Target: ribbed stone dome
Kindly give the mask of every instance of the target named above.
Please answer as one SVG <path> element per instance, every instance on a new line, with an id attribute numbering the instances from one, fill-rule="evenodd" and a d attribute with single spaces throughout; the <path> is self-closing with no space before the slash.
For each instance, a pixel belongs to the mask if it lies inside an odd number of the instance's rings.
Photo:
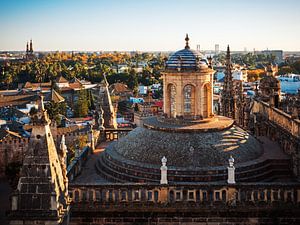
<path id="1" fill-rule="evenodd" d="M 166 68 L 169 69 L 183 69 L 193 70 L 198 68 L 199 67 L 207 66 L 207 64 L 201 60 L 203 57 L 201 53 L 194 50 L 190 50 L 189 43 L 188 44 L 189 38 L 187 34 L 185 40 L 186 41 L 186 45 L 184 49 L 178 51 L 172 54 L 171 54 L 166 63 Z"/>
<path id="2" fill-rule="evenodd" d="M 166 64 L 167 69 L 179 69 L 177 68 L 186 69 L 196 69 L 198 66 L 202 57 L 202 56 L 199 52 L 192 50 L 188 48 L 186 48 L 172 54 L 167 61 Z"/>
<path id="3" fill-rule="evenodd" d="M 190 133 L 180 132 L 178 133 L 153 130 L 142 127 L 136 128 L 127 135 L 111 145 L 109 149 L 117 153 L 123 158 L 137 162 L 157 165 L 161 165 L 161 159 L 163 156 L 167 157 L 169 166 L 192 168 L 212 166 L 225 166 L 231 154 L 234 157 L 237 163 L 249 161 L 258 158 L 262 153 L 262 149 L 259 142 L 245 131 L 237 126 L 233 126 L 230 128 L 222 131 L 210 132 L 202 132 Z"/>

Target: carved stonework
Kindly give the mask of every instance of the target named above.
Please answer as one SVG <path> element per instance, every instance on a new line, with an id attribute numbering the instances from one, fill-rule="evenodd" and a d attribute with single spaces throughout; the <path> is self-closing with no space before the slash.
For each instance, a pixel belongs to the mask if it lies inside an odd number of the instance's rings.
<path id="1" fill-rule="evenodd" d="M 116 114 L 115 110 L 112 104 L 110 93 L 108 87 L 108 83 L 105 76 L 104 77 L 104 81 L 100 87 L 99 89 L 98 96 L 99 100 L 100 100 L 98 108 L 100 109 L 98 124 L 99 122 L 99 126 L 104 125 L 105 128 L 117 128 L 116 115 Z M 103 112 L 103 114 L 101 111 L 102 108 Z M 102 120 L 103 118 L 104 120 L 103 122 Z M 100 120 L 101 118 L 101 121 L 99 121 Z"/>
<path id="2" fill-rule="evenodd" d="M 39 101 L 39 108 L 33 116 L 32 125 L 32 130 L 29 143 L 29 147 L 26 155 L 23 164 L 17 190 L 13 194 L 13 207 L 9 214 L 11 224 L 16 224 L 16 221 L 22 220 L 27 222 L 25 224 L 50 224 L 49 221 L 53 224 L 62 224 L 67 220 L 69 207 L 68 186 L 66 176 L 66 168 L 64 163 L 65 151 L 62 151 L 61 157 L 58 156 L 54 141 L 49 124 L 51 124 L 46 111 L 43 107 L 43 101 L 42 97 Z"/>

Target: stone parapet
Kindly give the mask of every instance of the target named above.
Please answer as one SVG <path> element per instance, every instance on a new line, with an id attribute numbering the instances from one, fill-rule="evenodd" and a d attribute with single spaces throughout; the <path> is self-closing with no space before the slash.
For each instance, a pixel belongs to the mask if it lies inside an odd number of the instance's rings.
<path id="1" fill-rule="evenodd" d="M 107 211 L 133 211 L 137 210 L 142 211 L 161 211 L 164 209 L 170 211 L 187 209 L 191 212 L 196 212 L 207 209 L 218 210 L 238 209 L 241 207 L 249 207 L 248 209 L 254 208 L 258 211 L 261 209 L 290 209 L 292 208 L 300 210 L 300 183 L 255 183 L 241 183 L 233 185 L 228 185 L 225 183 L 212 183 L 200 183 L 178 184 L 176 186 L 168 185 L 146 184 L 136 184 L 132 183 L 120 184 L 110 184 L 96 185 L 90 184 L 82 185 L 70 184 L 70 194 L 72 198 L 72 208 L 74 212 L 78 211 L 83 212 L 87 210 L 92 211 L 101 211 L 105 209 Z M 190 207 L 192 205 L 198 207 Z"/>
<path id="2" fill-rule="evenodd" d="M 296 119 L 293 119 L 292 116 L 284 112 L 283 111 L 271 106 L 267 103 L 259 100 L 255 100 L 254 103 L 252 111 L 255 114 L 259 114 L 265 117 L 266 120 L 270 120 L 278 125 L 283 129 L 287 130 L 288 132 L 294 136 L 299 138 L 300 134 L 300 120 Z"/>

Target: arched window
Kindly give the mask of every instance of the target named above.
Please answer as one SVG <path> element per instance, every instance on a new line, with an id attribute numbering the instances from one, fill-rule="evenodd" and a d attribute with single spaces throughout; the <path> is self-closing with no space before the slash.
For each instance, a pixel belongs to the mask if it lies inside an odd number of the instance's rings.
<path id="1" fill-rule="evenodd" d="M 171 117 L 175 117 L 176 115 L 176 87 L 172 84 L 170 84 L 169 88 L 170 104 L 170 113 Z"/>
<path id="2" fill-rule="evenodd" d="M 194 87 L 191 85 L 186 85 L 184 88 L 184 113 L 186 114 L 190 114 L 194 113 Z"/>
<path id="3" fill-rule="evenodd" d="M 203 111 L 203 117 L 206 118 L 210 116 L 211 113 L 212 115 L 212 100 L 211 96 L 212 98 L 211 88 L 209 83 L 208 83 L 204 85 L 203 92 L 203 99 L 202 103 Z"/>

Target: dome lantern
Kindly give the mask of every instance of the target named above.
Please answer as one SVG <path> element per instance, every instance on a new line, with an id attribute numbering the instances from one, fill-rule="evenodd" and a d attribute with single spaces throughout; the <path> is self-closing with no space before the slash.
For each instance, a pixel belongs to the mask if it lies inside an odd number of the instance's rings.
<path id="1" fill-rule="evenodd" d="M 189 38 L 187 33 L 186 35 L 186 39 L 185 37 L 186 44 L 185 49 L 190 49 L 189 45 L 188 41 L 189 43 Z"/>

